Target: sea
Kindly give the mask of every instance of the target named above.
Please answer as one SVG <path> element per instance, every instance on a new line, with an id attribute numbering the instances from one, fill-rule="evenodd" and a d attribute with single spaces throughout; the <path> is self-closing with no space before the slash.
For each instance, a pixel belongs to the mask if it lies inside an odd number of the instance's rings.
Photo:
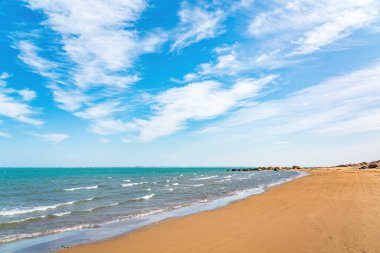
<path id="1" fill-rule="evenodd" d="M 109 238 L 125 233 L 138 228 L 170 218 L 187 215 L 224 206 L 231 202 L 256 194 L 262 193 L 269 187 L 283 183 L 306 174 L 301 172 L 289 171 L 260 171 L 238 172 L 226 171 L 232 168 L 196 168 L 135 167 L 131 168 L 0 168 L 0 252 L 51 252 L 62 248 Z"/>

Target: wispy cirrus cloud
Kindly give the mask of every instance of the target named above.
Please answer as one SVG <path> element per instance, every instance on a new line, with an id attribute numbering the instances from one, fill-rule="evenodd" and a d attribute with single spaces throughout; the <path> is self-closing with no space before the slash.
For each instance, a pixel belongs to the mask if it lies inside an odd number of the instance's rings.
<path id="1" fill-rule="evenodd" d="M 231 88 L 224 88 L 220 82 L 212 81 L 206 81 L 195 83 L 191 83 L 182 87 L 169 89 L 157 95 L 153 99 L 153 103 L 152 108 L 155 112 L 153 116 L 146 120 L 140 119 L 135 121 L 139 134 L 138 139 L 142 141 L 149 141 L 162 136 L 166 136 L 185 128 L 186 124 L 191 120 L 196 121 L 210 119 L 224 114 L 232 109 L 239 108 L 246 99 L 251 99 L 256 96 L 262 88 L 276 78 L 273 74 L 259 79 L 240 79 L 235 82 Z"/>
<path id="2" fill-rule="evenodd" d="M 119 112 L 123 112 L 127 111 L 127 108 L 117 101 L 110 101 L 102 103 L 94 104 L 93 106 L 89 107 L 85 110 L 75 113 L 75 115 L 79 117 L 90 121 L 90 128 L 91 132 L 102 135 L 122 133 L 133 128 L 134 124 L 117 119 L 114 115 Z"/>
<path id="3" fill-rule="evenodd" d="M 306 133 L 322 135 L 337 135 L 368 132 L 375 131 L 380 131 L 380 123 L 379 118 L 380 106 L 380 92 L 378 79 L 380 81 L 380 64 L 377 63 L 366 68 L 355 71 L 344 75 L 331 78 L 319 84 L 290 94 L 282 99 L 270 100 L 252 105 L 236 112 L 226 120 L 218 123 L 218 128 L 215 134 L 229 134 L 229 136 L 244 136 L 241 138 L 251 138 L 255 136 L 265 136 L 269 138 L 277 136 L 283 136 L 298 133 Z M 206 133 L 210 134 L 210 130 Z"/>
<path id="4" fill-rule="evenodd" d="M 253 18 L 248 18 L 246 30 L 247 40 L 230 45 L 220 46 L 214 49 L 215 56 L 213 60 L 199 64 L 194 71 L 187 73 L 180 81 L 192 81 L 217 76 L 226 76 L 244 74 L 264 70 L 272 70 L 296 64 L 302 61 L 306 56 L 331 47 L 360 29 L 370 31 L 380 22 L 380 4 L 377 0 L 359 1 L 312 1 L 308 0 L 282 1 L 273 0 L 267 3 L 267 9 L 261 10 L 252 2 L 248 2 L 242 11 L 246 12 Z M 341 43 L 339 48 L 344 48 Z"/>
<path id="5" fill-rule="evenodd" d="M 216 37 L 225 32 L 224 27 L 222 23 L 226 17 L 226 13 L 220 9 L 216 9 L 208 10 L 206 8 L 196 5 L 191 5 L 187 2 L 183 2 L 180 11 L 178 12 L 178 16 L 180 21 L 178 25 L 173 32 L 174 41 L 171 46 L 171 51 L 177 51 L 182 49 L 194 43 L 196 43 L 202 40 L 209 39 Z"/>
<path id="6" fill-rule="evenodd" d="M 373 22 L 379 20 L 380 6 L 379 2 L 375 0 L 355 1 L 351 0 L 347 1 L 338 1 L 340 0 L 326 1 L 294 0 L 296 1 L 272 1 L 272 4 L 276 6 L 267 11 L 263 11 L 253 18 L 248 27 L 249 34 L 257 38 L 261 38 L 276 34 L 276 39 L 291 42 L 285 47 L 289 47 L 290 55 L 300 55 L 309 54 L 319 50 L 324 47 L 331 44 L 340 39 L 348 36 L 356 30 L 367 26 Z"/>
<path id="7" fill-rule="evenodd" d="M 18 42 L 15 46 L 20 51 L 19 58 L 22 61 L 27 65 L 35 72 L 42 76 L 49 78 L 56 78 L 56 73 L 55 75 L 54 70 L 57 66 L 57 64 L 40 56 L 39 56 L 38 52 L 42 50 L 37 47 L 31 42 L 26 40 L 23 40 Z"/>
<path id="8" fill-rule="evenodd" d="M 35 136 L 41 138 L 42 140 L 56 144 L 60 143 L 69 138 L 69 135 L 61 133 L 54 133 L 50 134 L 35 134 Z"/>

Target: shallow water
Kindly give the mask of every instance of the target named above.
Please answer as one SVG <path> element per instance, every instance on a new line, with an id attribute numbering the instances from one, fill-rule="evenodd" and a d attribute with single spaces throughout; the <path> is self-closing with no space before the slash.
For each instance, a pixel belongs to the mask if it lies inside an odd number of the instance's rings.
<path id="1" fill-rule="evenodd" d="M 247 172 L 227 172 L 225 168 L 40 168 L 5 168 L 0 170 L 0 251 L 13 252 L 41 252 L 65 246 L 97 240 L 113 236 L 167 218 L 215 208 L 246 196 L 263 192 L 265 188 L 291 179 L 300 175 L 296 172 L 273 171 Z"/>

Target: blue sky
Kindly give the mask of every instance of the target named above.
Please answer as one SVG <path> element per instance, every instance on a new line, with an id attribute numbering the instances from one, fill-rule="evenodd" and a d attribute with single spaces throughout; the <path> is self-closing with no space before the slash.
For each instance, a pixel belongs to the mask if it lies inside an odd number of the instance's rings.
<path id="1" fill-rule="evenodd" d="M 380 2 L 376 0 L 325 0 L 261 1 L 255 0 L 221 1 L 75 0 L 13 0 L 0 3 L 0 166 L 148 166 L 293 165 L 321 165 L 377 159 L 380 148 Z"/>

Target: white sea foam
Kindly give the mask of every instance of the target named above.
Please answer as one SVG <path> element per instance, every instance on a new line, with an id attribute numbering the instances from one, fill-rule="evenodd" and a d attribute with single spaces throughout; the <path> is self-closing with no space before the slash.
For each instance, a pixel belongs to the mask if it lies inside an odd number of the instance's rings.
<path id="1" fill-rule="evenodd" d="M 171 185 L 175 186 L 179 185 L 179 183 L 174 183 Z"/>
<path id="2" fill-rule="evenodd" d="M 202 177 L 190 179 L 193 180 L 206 180 L 214 178 L 217 178 L 219 176 L 215 175 L 214 176 Z"/>
<path id="3" fill-rule="evenodd" d="M 154 194 L 149 194 L 151 195 L 147 195 L 140 197 L 134 199 L 136 200 L 148 200 L 156 195 Z"/>
<path id="4" fill-rule="evenodd" d="M 90 186 L 88 187 L 82 187 L 72 188 L 64 189 L 64 191 L 72 191 L 83 190 L 87 190 L 96 189 L 99 187 L 97 186 Z"/>
<path id="5" fill-rule="evenodd" d="M 123 187 L 129 187 L 137 185 L 145 184 L 148 182 L 137 182 L 139 183 L 134 183 L 122 184 Z"/>
<path id="6" fill-rule="evenodd" d="M 200 187 L 205 185 L 203 184 L 197 184 L 193 185 L 190 186 L 194 187 Z"/>
<path id="7" fill-rule="evenodd" d="M 129 183 L 127 184 L 122 184 L 123 187 L 130 187 L 136 185 L 138 185 L 138 183 Z"/>
<path id="8" fill-rule="evenodd" d="M 51 215 L 59 217 L 71 214 L 71 212 L 61 212 L 63 213 L 58 213 L 53 214 Z"/>
<path id="9" fill-rule="evenodd" d="M 0 224 L 10 224 L 21 223 L 29 221 L 37 220 L 46 218 L 48 216 L 46 215 L 42 215 L 44 216 L 31 217 L 23 219 L 15 220 L 7 222 L 1 223 Z"/>
<path id="10" fill-rule="evenodd" d="M 32 238 L 44 235 L 54 234 L 57 233 L 61 233 L 74 230 L 78 230 L 88 228 L 90 228 L 99 227 L 93 224 L 84 224 L 82 225 L 77 225 L 72 227 L 55 229 L 43 231 L 41 232 L 27 233 L 14 235 L 6 236 L 0 239 L 0 244 L 3 243 L 7 243 L 18 240 Z"/>
<path id="11" fill-rule="evenodd" d="M 55 209 L 62 206 L 69 205 L 76 203 L 76 201 L 70 201 L 72 202 L 67 202 L 54 205 L 44 206 L 33 207 L 29 208 L 21 209 L 16 209 L 0 211 L 0 216 L 11 216 L 25 214 L 29 213 L 46 211 L 51 209 Z"/>
<path id="12" fill-rule="evenodd" d="M 133 216 L 136 218 L 144 217 L 150 215 L 160 213 L 167 210 L 166 208 L 164 209 L 160 209 L 154 210 L 139 214 Z"/>
<path id="13" fill-rule="evenodd" d="M 175 189 L 171 188 L 166 189 L 169 191 L 173 191 Z"/>
<path id="14" fill-rule="evenodd" d="M 132 180 L 127 179 L 125 180 L 121 180 L 125 182 L 130 182 Z"/>

